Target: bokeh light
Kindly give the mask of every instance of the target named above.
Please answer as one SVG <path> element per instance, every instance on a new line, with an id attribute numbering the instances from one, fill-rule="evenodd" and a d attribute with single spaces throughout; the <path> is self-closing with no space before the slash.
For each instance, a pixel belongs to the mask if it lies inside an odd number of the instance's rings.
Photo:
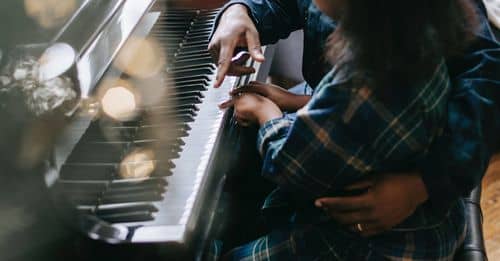
<path id="1" fill-rule="evenodd" d="M 114 65 L 119 69 L 129 75 L 138 78 L 146 78 L 151 77 L 159 73 L 165 66 L 166 58 L 162 51 L 163 50 L 157 41 L 151 38 L 146 38 L 131 37 L 124 45 L 116 57 Z"/>
<path id="2" fill-rule="evenodd" d="M 47 29 L 52 29 L 56 27 L 60 26 L 66 22 L 74 12 L 77 8 L 77 0 L 24 0 L 24 4 L 25 10 L 27 15 L 35 20 L 42 28 Z"/>
<path id="3" fill-rule="evenodd" d="M 140 99 L 133 86 L 129 81 L 120 79 L 118 80 L 108 80 L 99 86 L 99 96 L 102 112 L 108 117 L 118 121 L 127 121 L 137 116 Z"/>
<path id="4" fill-rule="evenodd" d="M 134 95 L 131 91 L 124 87 L 119 86 L 108 89 L 102 99 L 102 107 L 104 112 L 109 116 L 116 119 L 122 120 L 127 119 L 132 117 L 135 110 L 137 106 Z"/>
<path id="5" fill-rule="evenodd" d="M 147 149 L 137 149 L 132 152 L 124 158 L 120 165 L 119 172 L 120 177 L 124 179 L 131 179 L 146 178 L 150 177 L 156 168 L 155 154 L 153 150 Z"/>

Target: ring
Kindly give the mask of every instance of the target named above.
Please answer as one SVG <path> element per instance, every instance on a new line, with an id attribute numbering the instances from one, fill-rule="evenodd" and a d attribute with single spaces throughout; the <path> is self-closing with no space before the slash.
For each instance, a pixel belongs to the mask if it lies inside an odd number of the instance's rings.
<path id="1" fill-rule="evenodd" d="M 363 230 L 363 228 L 361 224 L 359 222 L 356 226 L 357 230 L 360 232 L 364 231 Z"/>

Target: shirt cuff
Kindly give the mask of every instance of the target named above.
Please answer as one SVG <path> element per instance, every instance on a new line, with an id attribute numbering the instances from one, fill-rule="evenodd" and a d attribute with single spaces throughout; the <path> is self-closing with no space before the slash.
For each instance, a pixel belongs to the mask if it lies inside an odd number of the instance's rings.
<path id="1" fill-rule="evenodd" d="M 277 139 L 286 137 L 288 133 L 289 129 L 292 125 L 293 121 L 287 116 L 280 118 L 271 120 L 262 125 L 258 132 L 257 143 L 257 148 L 261 156 L 264 156 L 268 146 L 269 142 L 273 141 Z"/>

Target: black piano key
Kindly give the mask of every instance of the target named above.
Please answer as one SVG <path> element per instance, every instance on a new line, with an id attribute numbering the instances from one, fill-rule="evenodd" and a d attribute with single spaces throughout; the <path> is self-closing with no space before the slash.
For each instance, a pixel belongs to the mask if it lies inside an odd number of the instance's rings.
<path id="1" fill-rule="evenodd" d="M 154 190 L 160 192 L 164 192 L 167 185 L 167 183 L 164 179 L 160 178 L 151 178 L 144 180 L 125 180 L 125 182 L 122 181 L 112 182 L 107 189 L 106 193 L 128 193 L 133 192 L 150 191 Z"/>
<path id="2" fill-rule="evenodd" d="M 190 66 L 197 63 L 212 63 L 213 61 L 214 60 L 210 57 L 206 56 L 201 58 L 195 59 L 189 59 L 179 60 L 175 61 L 172 65 L 174 67 L 185 67 Z"/>
<path id="3" fill-rule="evenodd" d="M 172 64 L 173 64 L 178 61 L 188 60 L 201 59 L 212 59 L 212 57 L 207 51 L 206 53 L 198 54 L 184 54 L 182 55 L 178 54 L 174 55 L 173 59 L 169 61 L 173 61 Z"/>
<path id="4" fill-rule="evenodd" d="M 139 139 L 155 139 L 170 140 L 185 137 L 188 135 L 188 131 L 182 128 L 176 128 L 177 126 L 175 125 L 173 126 L 166 126 L 162 127 L 148 126 L 139 128 L 136 137 Z"/>
<path id="5" fill-rule="evenodd" d="M 152 149 L 154 150 L 156 154 L 167 155 L 165 156 L 174 155 L 181 151 L 180 144 L 181 140 L 179 138 L 179 141 L 175 140 L 174 142 L 164 142 L 157 140 L 146 140 L 134 141 L 130 151 L 131 152 L 135 151 L 137 149 L 145 148 Z"/>
<path id="6" fill-rule="evenodd" d="M 103 204 L 118 204 L 123 203 L 144 202 L 150 202 L 161 201 L 163 198 L 163 192 L 153 191 L 142 191 L 140 192 L 118 193 L 105 193 L 98 203 Z"/>
<path id="7" fill-rule="evenodd" d="M 127 149 L 130 143 L 126 142 L 91 142 L 89 143 L 79 143 L 70 155 L 67 161 L 69 163 L 113 163 L 120 162 L 124 151 Z"/>
<path id="8" fill-rule="evenodd" d="M 207 85 L 197 84 L 185 84 L 183 85 L 178 85 L 174 87 L 177 89 L 178 89 L 178 92 L 176 93 L 194 92 L 200 92 L 208 90 L 208 89 Z M 201 93 L 200 94 L 201 96 Z"/>
<path id="9" fill-rule="evenodd" d="M 190 87 L 186 87 L 184 88 L 179 90 L 173 93 L 166 97 L 198 97 L 201 99 L 203 99 L 205 97 L 203 93 L 198 90 L 189 88 Z"/>
<path id="10" fill-rule="evenodd" d="M 208 75 L 213 73 L 215 71 L 212 69 L 200 69 L 196 70 L 196 69 L 194 70 L 187 70 L 183 71 L 175 72 L 174 77 L 178 79 L 179 78 L 188 77 L 194 75 Z"/>
<path id="11" fill-rule="evenodd" d="M 82 138 L 82 141 L 91 142 L 113 142 L 131 140 L 134 136 L 136 131 L 136 127 L 124 127 L 120 126 L 112 127 L 102 127 L 97 124 L 91 125 Z"/>
<path id="12" fill-rule="evenodd" d="M 83 181 L 79 182 L 75 181 L 76 182 L 68 182 L 64 181 L 66 182 L 58 182 L 56 185 L 56 189 L 59 191 L 65 191 L 69 192 L 73 194 L 79 193 L 88 194 L 94 194 L 103 192 L 107 187 L 108 186 L 108 182 L 87 182 Z"/>
<path id="13" fill-rule="evenodd" d="M 192 65 L 188 65 L 183 67 L 177 67 L 168 69 L 167 72 L 175 74 L 175 73 L 189 71 L 201 70 L 208 69 L 215 70 L 216 68 L 216 67 L 213 63 L 209 62 L 209 63 L 200 64 L 191 66 Z"/>
<path id="14" fill-rule="evenodd" d="M 114 175 L 115 171 L 115 166 L 109 165 L 70 165 L 66 164 L 62 166 L 60 173 L 60 179 L 67 180 L 99 180 L 103 181 L 108 180 Z"/>
<path id="15" fill-rule="evenodd" d="M 98 195 L 84 194 L 77 194 L 65 193 L 64 196 L 67 200 L 73 204 L 77 205 L 94 206 L 98 204 Z"/>
<path id="16" fill-rule="evenodd" d="M 178 98 L 165 98 L 164 100 L 167 104 L 172 103 L 175 105 L 173 106 L 189 105 L 200 104 L 204 101 L 198 97 L 180 97 Z"/>
<path id="17" fill-rule="evenodd" d="M 159 119 L 180 122 L 191 122 L 197 114 L 197 111 L 189 109 L 182 109 L 172 110 L 171 107 L 152 107 L 147 110 L 147 111 L 150 116 L 158 117 L 162 117 Z"/>
<path id="18" fill-rule="evenodd" d="M 103 215 L 97 215 L 99 218 L 110 223 L 125 223 L 142 222 L 153 221 L 154 217 L 152 213 L 148 211 L 143 211 L 139 210 L 137 211 L 131 211 L 126 213 L 122 213 Z"/>
<path id="19" fill-rule="evenodd" d="M 179 88 L 181 88 L 185 86 L 190 86 L 197 85 L 208 86 L 209 82 L 208 78 L 197 78 L 193 77 L 191 78 L 187 78 L 176 80 L 175 83 L 174 87 Z"/>
<path id="20" fill-rule="evenodd" d="M 172 169 L 176 168 L 175 167 L 175 164 L 171 161 L 166 161 L 162 160 L 164 161 L 159 161 L 156 163 L 156 167 L 154 171 L 151 175 L 151 177 L 167 177 L 172 175 Z"/>

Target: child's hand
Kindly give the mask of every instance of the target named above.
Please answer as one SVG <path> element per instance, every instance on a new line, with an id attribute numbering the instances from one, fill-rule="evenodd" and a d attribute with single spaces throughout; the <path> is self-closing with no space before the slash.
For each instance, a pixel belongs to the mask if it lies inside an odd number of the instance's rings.
<path id="1" fill-rule="evenodd" d="M 257 94 L 253 93 L 241 93 L 233 96 L 232 100 L 224 103 L 221 107 L 226 108 L 234 105 L 234 111 L 235 117 L 238 123 L 243 126 L 248 126 L 253 124 L 257 124 L 262 125 L 266 122 L 273 119 L 282 117 L 282 113 L 278 106 L 269 99 Z"/>
<path id="2" fill-rule="evenodd" d="M 288 91 L 287 90 L 276 85 L 263 83 L 254 81 L 249 83 L 249 84 L 236 89 L 231 92 L 231 95 L 237 95 L 241 93 L 255 93 L 265 97 L 269 99 L 275 103 L 283 111 L 296 111 L 305 105 L 309 100 L 311 96 L 304 95 L 297 95 Z"/>

